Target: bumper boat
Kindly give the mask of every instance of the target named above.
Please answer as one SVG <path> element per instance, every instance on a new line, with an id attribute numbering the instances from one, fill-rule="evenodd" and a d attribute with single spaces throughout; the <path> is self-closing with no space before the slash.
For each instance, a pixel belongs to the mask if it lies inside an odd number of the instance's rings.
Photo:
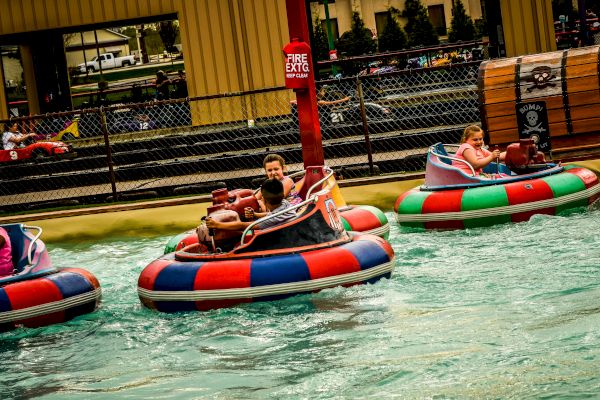
<path id="1" fill-rule="evenodd" d="M 205 240 L 191 244 L 178 251 L 166 254 L 150 263 L 141 273 L 138 280 L 138 294 L 141 301 L 146 307 L 165 312 L 204 310 L 226 307 L 241 303 L 273 300 L 341 285 L 345 286 L 375 282 L 381 278 L 392 276 L 394 253 L 390 244 L 380 237 L 364 233 L 350 233 L 344 230 L 340 216 L 329 185 L 311 194 L 303 202 L 292 207 L 297 213 L 295 218 L 280 225 L 265 229 L 253 230 L 255 224 L 289 211 L 289 209 L 261 218 L 253 223 L 233 241 L 231 237 L 219 236 L 219 232 L 229 234 L 233 232 L 218 231 L 208 235 Z M 230 210 L 217 209 L 208 212 L 213 219 L 238 218 L 242 216 Z M 326 182 L 334 172 L 329 171 Z"/>
<path id="2" fill-rule="evenodd" d="M 438 143 L 429 148 L 424 185 L 413 189 L 399 196 L 394 207 L 397 221 L 401 226 L 418 227 L 428 229 L 459 229 L 488 226 L 502 223 L 528 221 L 533 214 L 555 215 L 569 209 L 589 206 L 599 198 L 600 188 L 598 178 L 594 172 L 584 168 L 545 162 L 543 154 L 538 152 L 532 139 L 523 139 L 518 143 L 510 144 L 506 150 L 505 164 L 492 163 L 483 169 L 486 176 L 477 176 L 470 164 L 463 160 L 453 157 L 453 153 L 448 153 L 446 148 L 454 145 L 445 145 Z M 452 165 L 452 160 L 468 164 L 473 174 L 468 174 Z"/>
<path id="3" fill-rule="evenodd" d="M 39 327 L 67 321 L 77 316 L 92 312 L 97 308 L 101 297 L 101 290 L 98 280 L 88 271 L 77 268 L 58 269 L 53 266 L 44 244 L 39 238 L 42 232 L 41 228 L 19 224 L 1 225 L 7 232 L 11 241 L 13 263 L 15 267 L 14 274 L 0 278 L 0 331 L 5 331 L 20 327 Z M 38 231 L 35 235 L 30 231 Z"/>
<path id="4" fill-rule="evenodd" d="M 306 171 L 300 171 L 288 176 L 297 181 L 295 187 L 302 199 L 306 199 L 314 191 L 326 184 L 332 185 L 331 194 L 335 202 L 341 218 L 342 225 L 346 231 L 372 234 L 383 238 L 387 240 L 389 235 L 389 222 L 385 214 L 376 207 L 365 205 L 347 205 L 342 196 L 333 175 L 327 173 L 328 167 L 308 167 Z M 245 189 L 237 189 L 230 191 L 226 189 L 219 189 L 212 192 L 212 207 L 209 207 L 208 213 L 220 209 L 234 210 L 243 218 L 244 207 L 250 207 L 258 212 L 259 206 L 254 194 L 257 190 Z M 164 254 L 179 250 L 191 244 L 197 243 L 197 235 L 194 228 L 179 234 L 170 239 L 165 247 Z"/>

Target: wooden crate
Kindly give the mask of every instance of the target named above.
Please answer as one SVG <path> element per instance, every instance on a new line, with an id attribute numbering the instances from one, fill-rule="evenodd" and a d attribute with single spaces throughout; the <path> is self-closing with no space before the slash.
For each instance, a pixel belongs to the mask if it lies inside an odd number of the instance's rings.
<path id="1" fill-rule="evenodd" d="M 555 152 L 576 147 L 588 148 L 597 146 L 600 152 L 600 79 L 600 45 L 568 50 L 486 61 L 482 63 L 479 69 L 478 84 L 482 124 L 489 137 L 490 144 L 502 146 L 516 141 L 520 138 L 539 133 L 547 136 L 551 150 Z M 544 106 L 537 119 L 532 115 L 526 115 L 536 104 Z M 532 122 L 539 121 L 542 125 Z M 519 117 L 521 121 L 520 127 L 518 121 Z"/>

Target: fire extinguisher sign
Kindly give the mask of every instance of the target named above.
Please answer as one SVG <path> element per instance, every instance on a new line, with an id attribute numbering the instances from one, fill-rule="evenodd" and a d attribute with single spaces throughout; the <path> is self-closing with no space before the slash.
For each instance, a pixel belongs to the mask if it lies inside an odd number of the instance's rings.
<path id="1" fill-rule="evenodd" d="M 296 54 L 292 53 L 287 55 L 285 66 L 286 70 L 286 78 L 290 79 L 297 78 L 303 79 L 308 78 L 309 69 L 308 54 Z"/>
<path id="2" fill-rule="evenodd" d="M 311 68 L 310 46 L 305 42 L 301 42 L 296 38 L 292 38 L 292 41 L 283 48 L 283 52 L 285 56 L 285 83 L 287 88 L 294 89 L 305 89 L 309 87 L 309 76 L 311 73 Z"/>

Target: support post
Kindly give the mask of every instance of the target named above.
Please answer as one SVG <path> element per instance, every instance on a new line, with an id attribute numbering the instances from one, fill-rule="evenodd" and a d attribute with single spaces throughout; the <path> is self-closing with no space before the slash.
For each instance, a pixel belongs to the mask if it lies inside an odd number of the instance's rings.
<path id="1" fill-rule="evenodd" d="M 361 118 L 363 126 L 363 131 L 365 139 L 365 146 L 367 153 L 370 176 L 374 176 L 374 168 L 373 161 L 372 150 L 369 133 L 368 124 L 365 106 L 364 102 L 364 98 L 362 82 L 357 75 L 356 79 L 357 81 L 357 92 L 359 97 L 360 105 L 360 110 Z"/>
<path id="2" fill-rule="evenodd" d="M 318 115 L 316 91 L 314 77 L 314 72 L 311 67 L 309 74 L 309 85 L 308 89 L 298 89 L 296 93 L 303 161 L 305 167 L 324 165 L 324 158 L 321 133 Z M 310 34 L 307 22 L 307 13 L 304 0 L 286 0 L 286 6 L 288 21 L 288 27 L 290 38 L 296 38 L 310 44 Z M 309 63 L 312 65 L 312 59 Z"/>
<path id="3" fill-rule="evenodd" d="M 586 1 L 584 0 L 578 0 L 578 4 L 579 18 L 580 22 L 579 24 L 580 36 L 583 46 L 588 46 L 592 44 L 591 37 L 587 24 Z"/>
<path id="4" fill-rule="evenodd" d="M 109 179 L 111 184 L 112 194 L 112 202 L 116 202 L 118 199 L 118 194 L 116 186 L 116 179 L 114 171 L 114 163 L 112 157 L 111 147 L 110 143 L 106 117 L 103 106 L 102 105 L 99 109 L 101 124 L 104 140 L 107 160 L 107 164 L 109 172 Z"/>

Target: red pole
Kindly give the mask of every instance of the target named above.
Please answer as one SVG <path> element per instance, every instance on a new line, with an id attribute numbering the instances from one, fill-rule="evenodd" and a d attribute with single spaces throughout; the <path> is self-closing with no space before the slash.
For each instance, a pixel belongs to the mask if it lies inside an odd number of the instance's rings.
<path id="1" fill-rule="evenodd" d="M 324 165 L 324 158 L 321 133 L 318 115 L 316 92 L 312 59 L 308 61 L 311 66 L 308 79 L 309 81 L 308 89 L 296 89 L 297 105 L 304 167 Z M 304 0 L 286 0 L 286 4 L 290 39 L 295 38 L 310 44 L 310 36 L 308 26 L 306 9 Z"/>

